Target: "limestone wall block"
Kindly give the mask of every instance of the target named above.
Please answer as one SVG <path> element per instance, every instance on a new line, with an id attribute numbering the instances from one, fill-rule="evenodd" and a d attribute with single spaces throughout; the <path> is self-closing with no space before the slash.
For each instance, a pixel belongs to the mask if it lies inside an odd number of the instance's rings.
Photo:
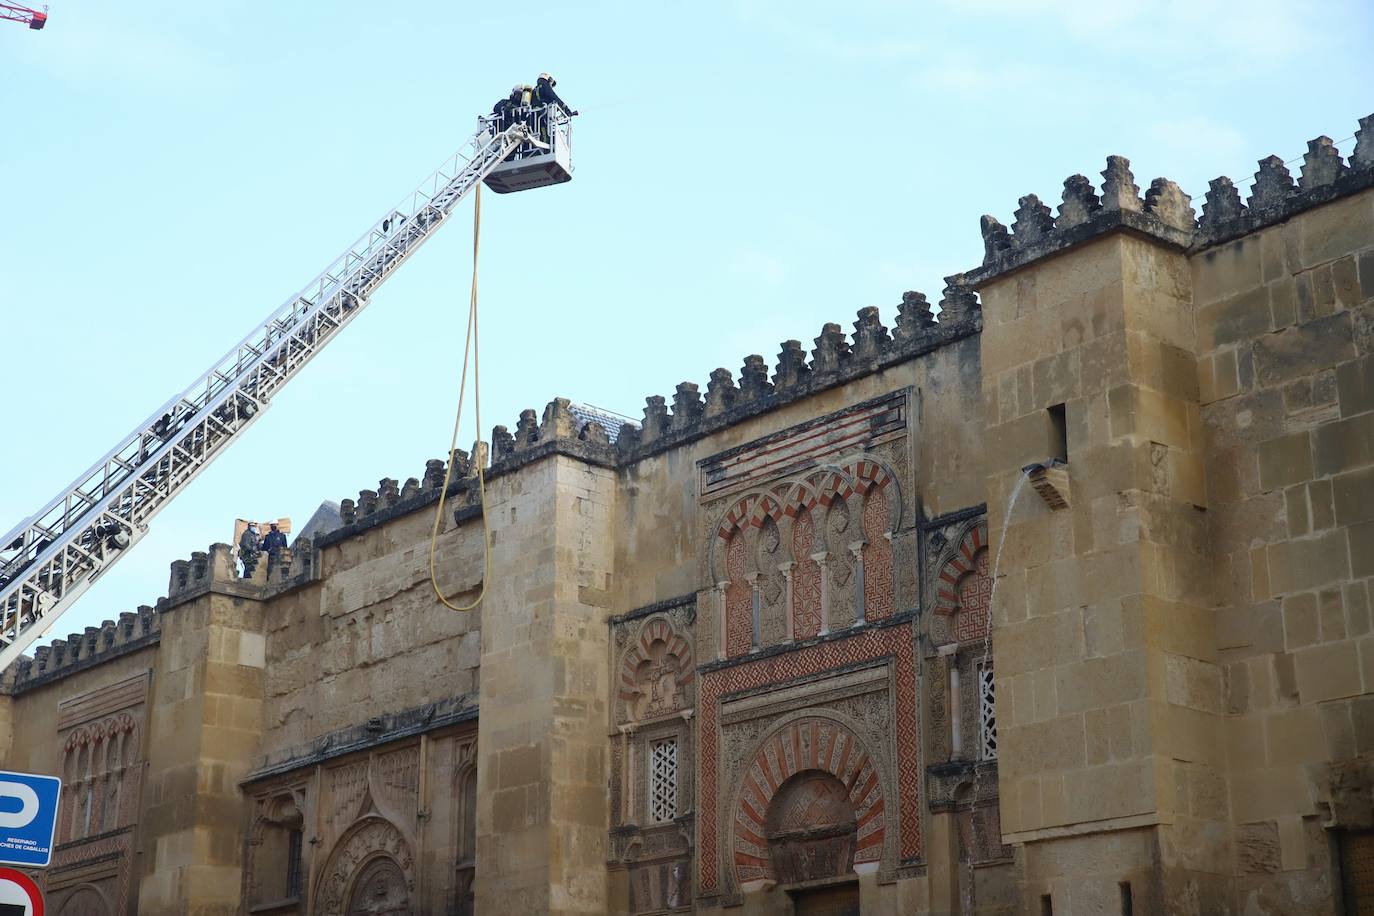
<path id="1" fill-rule="evenodd" d="M 1262 234 L 1265 238 L 1243 237 L 1222 245 L 1210 248 L 1198 256 L 1190 259 L 1192 295 L 1200 310 L 1208 304 L 1260 285 L 1264 278 L 1263 266 L 1266 249 L 1273 249 L 1269 255 L 1269 264 L 1275 265 L 1281 264 L 1283 247 L 1275 230 L 1270 230 Z"/>
<path id="2" fill-rule="evenodd" d="M 1369 246 L 1370 239 L 1374 237 L 1374 195 L 1360 194 L 1336 201 L 1305 213 L 1300 221 L 1300 239 L 1298 245 L 1299 262 L 1302 267 L 1311 267 L 1334 259 Z"/>
<path id="3" fill-rule="evenodd" d="M 1253 344 L 1257 382 L 1265 386 L 1280 385 L 1315 373 L 1356 357 L 1353 320 L 1350 312 L 1342 312 L 1288 327 L 1271 334 L 1258 335 Z"/>
<path id="4" fill-rule="evenodd" d="M 1361 695 L 1366 688 L 1362 677 L 1359 650 L 1354 641 L 1343 641 L 1297 650 L 1294 655 L 1298 691 L 1301 702 L 1310 703 Z"/>
<path id="5" fill-rule="evenodd" d="M 1232 817 L 1238 823 L 1253 822 L 1284 815 L 1309 815 L 1315 810 L 1313 789 L 1302 766 L 1272 766 L 1231 772 L 1231 790 Z"/>
<path id="6" fill-rule="evenodd" d="M 1157 795 L 1153 783 L 1150 760 L 1144 759 L 1084 768 L 1063 774 L 1065 801 L 1064 819 L 1058 823 L 1080 823 L 1143 814 L 1155 810 Z M 1053 826 L 1047 820 L 1043 826 Z"/>
<path id="7" fill-rule="evenodd" d="M 1356 414 L 1374 410 L 1374 356 L 1367 356 L 1344 363 L 1335 368 L 1341 417 L 1347 418 Z M 1371 254 L 1370 263 L 1371 285 L 1374 285 L 1374 254 Z"/>
<path id="8" fill-rule="evenodd" d="M 1270 595 L 1276 598 L 1291 593 L 1309 590 L 1344 581 L 1351 571 L 1345 529 L 1338 529 L 1313 537 L 1291 540 L 1267 546 L 1266 555 Z"/>

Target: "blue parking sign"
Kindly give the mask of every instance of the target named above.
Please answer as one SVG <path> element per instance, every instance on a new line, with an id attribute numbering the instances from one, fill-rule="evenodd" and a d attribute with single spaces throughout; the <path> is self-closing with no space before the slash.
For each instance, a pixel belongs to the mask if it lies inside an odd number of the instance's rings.
<path id="1" fill-rule="evenodd" d="M 34 867 L 46 867 L 50 863 L 56 824 L 61 782 L 57 777 L 0 771 L 0 863 Z"/>

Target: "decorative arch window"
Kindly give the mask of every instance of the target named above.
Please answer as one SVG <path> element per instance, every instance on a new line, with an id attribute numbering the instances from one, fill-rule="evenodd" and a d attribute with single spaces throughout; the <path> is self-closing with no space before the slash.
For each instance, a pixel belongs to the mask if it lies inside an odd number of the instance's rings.
<path id="1" fill-rule="evenodd" d="M 825 629 L 834 630 L 850 626 L 859 620 L 859 599 L 861 578 L 858 574 L 859 543 L 861 538 L 855 518 L 856 510 L 851 508 L 851 500 L 857 507 L 857 499 L 851 493 L 847 499 L 844 492 L 831 492 L 822 496 L 823 514 L 823 542 L 826 553 L 824 582 L 828 590 L 825 600 Z"/>
<path id="2" fill-rule="evenodd" d="M 747 654 L 755 644 L 753 587 L 748 577 L 749 565 L 749 551 L 744 531 L 736 526 L 730 533 L 725 545 L 725 570 L 727 578 L 724 599 L 724 636 L 725 656 L 730 657 Z"/>
<path id="3" fill-rule="evenodd" d="M 128 820 L 124 810 L 129 792 L 125 783 L 138 757 L 136 722 L 131 715 L 124 713 L 99 721 L 92 721 L 74 729 L 67 735 L 63 745 L 64 806 L 67 812 L 61 815 L 59 842 L 68 842 L 119 828 Z"/>
<path id="4" fill-rule="evenodd" d="M 930 620 L 930 636 L 939 653 L 934 664 L 938 686 L 932 688 L 932 720 L 945 723 L 932 748 L 937 759 L 994 760 L 998 757 L 995 676 L 993 664 L 991 623 L 993 584 L 985 520 L 980 519 L 962 528 L 957 540 L 951 539 L 939 567 L 934 612 Z"/>
<path id="5" fill-rule="evenodd" d="M 864 616 L 865 620 L 879 620 L 890 616 L 895 612 L 894 577 L 892 551 L 890 510 L 885 483 L 870 485 L 864 497 L 862 521 L 862 533 L 864 540 L 862 551 Z"/>
<path id="6" fill-rule="evenodd" d="M 812 556 L 817 552 L 815 521 L 811 508 L 804 505 L 798 511 L 793 525 L 792 616 L 793 635 L 795 639 L 809 639 L 819 634 L 822 628 L 822 589 L 820 565 Z"/>
<path id="7" fill-rule="evenodd" d="M 617 722 L 638 722 L 657 719 L 680 712 L 692 703 L 690 684 L 694 678 L 691 644 L 666 617 L 654 617 L 643 623 L 620 659 L 616 715 Z"/>

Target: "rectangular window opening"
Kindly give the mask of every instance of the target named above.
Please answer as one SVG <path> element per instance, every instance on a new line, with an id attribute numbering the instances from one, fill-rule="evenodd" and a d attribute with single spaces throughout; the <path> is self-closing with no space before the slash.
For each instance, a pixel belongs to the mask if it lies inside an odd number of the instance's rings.
<path id="1" fill-rule="evenodd" d="M 286 891 L 287 897 L 299 897 L 301 892 L 302 870 L 303 831 L 298 829 L 290 832 L 288 839 L 287 874 Z"/>
<path id="2" fill-rule="evenodd" d="M 1047 457 L 1065 462 L 1068 461 L 1066 404 L 1061 403 L 1048 407 L 1047 411 L 1051 425 L 1053 454 Z"/>
<path id="3" fill-rule="evenodd" d="M 1053 916 L 1052 895 L 1046 894 L 1040 897 L 1040 912 L 1041 916 Z"/>
<path id="4" fill-rule="evenodd" d="M 670 822 L 678 816 L 678 743 L 675 737 L 653 742 L 650 749 L 648 807 L 649 821 L 654 823 Z"/>
<path id="5" fill-rule="evenodd" d="M 1119 882 L 1120 902 L 1120 910 L 1121 916 L 1133 916 L 1133 901 L 1131 883 L 1128 881 Z"/>

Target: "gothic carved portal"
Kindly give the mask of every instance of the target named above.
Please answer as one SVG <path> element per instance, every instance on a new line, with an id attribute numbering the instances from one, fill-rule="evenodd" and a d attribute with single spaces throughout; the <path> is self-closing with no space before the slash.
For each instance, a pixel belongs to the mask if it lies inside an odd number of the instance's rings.
<path id="1" fill-rule="evenodd" d="M 320 912 L 329 916 L 386 916 L 411 913 L 411 895 L 415 886 L 414 863 L 408 842 L 391 822 L 376 816 L 367 816 L 353 825 L 339 842 L 324 871 L 319 887 Z"/>

